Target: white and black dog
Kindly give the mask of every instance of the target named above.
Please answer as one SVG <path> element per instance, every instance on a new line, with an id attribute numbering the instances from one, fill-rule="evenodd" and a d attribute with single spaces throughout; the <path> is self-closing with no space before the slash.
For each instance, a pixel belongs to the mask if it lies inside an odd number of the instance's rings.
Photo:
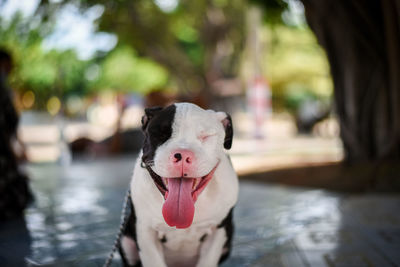
<path id="1" fill-rule="evenodd" d="M 229 256 L 233 231 L 232 212 L 238 196 L 238 178 L 224 149 L 230 149 L 233 135 L 231 117 L 225 113 L 202 109 L 191 103 L 179 103 L 163 108 L 147 108 L 142 119 L 142 127 L 145 137 L 143 149 L 136 163 L 130 188 L 131 192 L 131 213 L 120 242 L 120 252 L 125 266 L 162 267 L 160 266 L 186 266 L 209 267 L 216 266 Z"/>

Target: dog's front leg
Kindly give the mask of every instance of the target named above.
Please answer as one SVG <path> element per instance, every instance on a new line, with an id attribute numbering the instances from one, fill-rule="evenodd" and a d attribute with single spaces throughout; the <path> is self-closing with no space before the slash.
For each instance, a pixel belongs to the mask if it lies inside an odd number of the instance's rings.
<path id="1" fill-rule="evenodd" d="M 217 266 L 223 252 L 224 246 L 227 239 L 226 232 L 224 228 L 217 228 L 213 235 L 207 236 L 203 243 L 201 247 L 199 260 L 196 267 L 213 267 Z"/>
<path id="2" fill-rule="evenodd" d="M 138 227 L 137 235 L 139 247 L 139 253 L 142 264 L 145 267 L 165 267 L 167 266 L 165 262 L 161 243 L 157 237 L 157 232 L 150 228 L 146 227 Z"/>

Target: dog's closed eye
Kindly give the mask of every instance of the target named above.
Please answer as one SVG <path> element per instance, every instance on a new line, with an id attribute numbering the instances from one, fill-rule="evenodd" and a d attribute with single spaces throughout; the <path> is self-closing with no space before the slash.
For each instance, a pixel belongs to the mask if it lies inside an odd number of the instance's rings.
<path id="1" fill-rule="evenodd" d="M 216 136 L 217 135 L 213 133 L 211 134 L 202 134 L 198 136 L 198 139 L 202 142 L 204 142 L 208 140 L 212 137 Z"/>

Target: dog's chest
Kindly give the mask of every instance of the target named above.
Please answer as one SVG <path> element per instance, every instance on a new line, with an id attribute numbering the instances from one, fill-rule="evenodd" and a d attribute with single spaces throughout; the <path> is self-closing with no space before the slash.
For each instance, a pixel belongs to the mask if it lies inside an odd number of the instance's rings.
<path id="1" fill-rule="evenodd" d="M 162 228 L 158 230 L 158 236 L 163 248 L 164 254 L 165 259 L 169 266 L 194 266 L 198 258 L 200 251 L 200 246 L 204 241 L 215 233 L 216 227 L 217 226 L 209 224 L 207 225 L 197 226 L 193 225 L 187 229 L 172 229 Z"/>

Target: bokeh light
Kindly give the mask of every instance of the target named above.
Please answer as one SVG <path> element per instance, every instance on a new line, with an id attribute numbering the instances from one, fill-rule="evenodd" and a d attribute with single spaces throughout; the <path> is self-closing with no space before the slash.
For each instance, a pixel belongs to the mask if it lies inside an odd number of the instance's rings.
<path id="1" fill-rule="evenodd" d="M 61 103 L 58 97 L 54 96 L 47 101 L 47 110 L 50 114 L 54 116 L 55 115 L 59 112 L 61 107 Z"/>
<path id="2" fill-rule="evenodd" d="M 29 109 L 34 105 L 35 101 L 35 94 L 31 91 L 26 91 L 22 96 L 22 102 L 23 106 L 25 109 Z"/>

